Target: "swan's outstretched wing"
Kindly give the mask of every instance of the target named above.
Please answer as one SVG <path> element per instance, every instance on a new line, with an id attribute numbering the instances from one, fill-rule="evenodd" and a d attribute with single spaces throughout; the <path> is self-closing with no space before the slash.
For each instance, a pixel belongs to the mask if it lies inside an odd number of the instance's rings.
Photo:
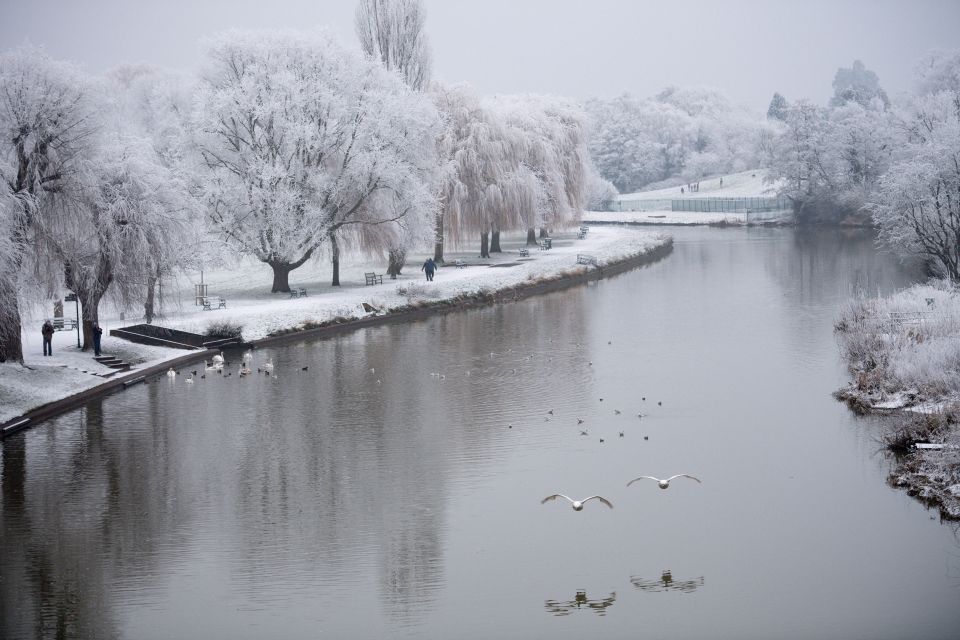
<path id="1" fill-rule="evenodd" d="M 649 479 L 659 483 L 660 479 L 650 476 L 641 476 L 639 477 L 634 479 L 627 483 L 628 488 L 631 485 L 635 482 L 642 479 Z"/>
<path id="2" fill-rule="evenodd" d="M 691 475 L 687 474 L 676 474 L 678 475 L 671 476 L 667 481 L 669 482 L 679 477 L 686 477 L 694 480 L 698 482 L 699 483 L 701 483 L 701 480 Z"/>
<path id="3" fill-rule="evenodd" d="M 541 500 L 541 504 L 545 504 L 546 502 L 554 500 L 557 498 L 562 498 L 572 503 L 574 502 L 574 500 L 565 495 L 561 494 L 553 494 L 555 495 L 548 496 Z"/>
<path id="4" fill-rule="evenodd" d="M 585 503 L 590 500 L 597 499 L 601 502 L 607 506 L 612 509 L 614 505 L 609 501 L 603 497 L 598 495 L 594 495 L 584 499 L 582 502 Z"/>

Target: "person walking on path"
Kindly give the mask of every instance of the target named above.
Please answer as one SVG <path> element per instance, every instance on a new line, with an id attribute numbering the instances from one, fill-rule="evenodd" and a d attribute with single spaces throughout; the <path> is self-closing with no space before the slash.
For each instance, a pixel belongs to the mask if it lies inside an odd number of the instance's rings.
<path id="1" fill-rule="evenodd" d="M 422 271 L 425 271 L 427 281 L 433 281 L 435 271 L 437 266 L 432 258 L 428 258 L 425 262 L 422 267 Z"/>
<path id="2" fill-rule="evenodd" d="M 52 338 L 55 330 L 50 319 L 46 319 L 41 329 L 43 340 L 43 356 L 52 356 Z"/>
<path id="3" fill-rule="evenodd" d="M 98 323 L 94 323 L 92 327 L 92 333 L 94 348 L 95 357 L 99 357 L 101 354 L 101 341 L 102 329 Z"/>

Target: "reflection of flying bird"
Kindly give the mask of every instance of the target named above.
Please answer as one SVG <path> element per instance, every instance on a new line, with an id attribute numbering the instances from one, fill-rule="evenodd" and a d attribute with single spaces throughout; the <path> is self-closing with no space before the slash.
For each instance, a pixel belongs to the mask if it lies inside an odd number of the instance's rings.
<path id="1" fill-rule="evenodd" d="M 641 476 L 632 480 L 626 484 L 628 487 L 635 482 L 642 479 L 649 479 L 655 481 L 661 489 L 667 489 L 669 486 L 671 481 L 680 477 L 686 477 L 701 483 L 699 479 L 691 475 L 685 474 L 678 474 L 666 479 L 661 479 L 650 476 Z"/>
<path id="2" fill-rule="evenodd" d="M 614 507 L 611 502 L 599 495 L 594 495 L 579 501 L 574 500 L 566 495 L 560 494 L 555 494 L 545 497 L 541 502 L 541 504 L 545 504 L 546 502 L 555 500 L 557 498 L 561 498 L 565 499 L 571 503 L 574 511 L 581 511 L 583 508 L 585 503 L 593 499 L 597 499 L 611 509 Z"/>

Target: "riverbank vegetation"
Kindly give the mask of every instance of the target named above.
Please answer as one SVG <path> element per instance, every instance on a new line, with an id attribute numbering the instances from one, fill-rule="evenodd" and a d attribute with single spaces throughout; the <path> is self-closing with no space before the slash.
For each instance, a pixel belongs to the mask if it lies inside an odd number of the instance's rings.
<path id="1" fill-rule="evenodd" d="M 929 502 L 939 504 L 943 513 L 952 518 L 960 518 L 960 296 L 947 280 L 918 285 L 885 298 L 860 298 L 850 303 L 836 324 L 836 335 L 853 379 L 849 386 L 836 393 L 857 412 L 896 412 L 896 423 L 883 441 L 895 457 L 890 482 Z"/>

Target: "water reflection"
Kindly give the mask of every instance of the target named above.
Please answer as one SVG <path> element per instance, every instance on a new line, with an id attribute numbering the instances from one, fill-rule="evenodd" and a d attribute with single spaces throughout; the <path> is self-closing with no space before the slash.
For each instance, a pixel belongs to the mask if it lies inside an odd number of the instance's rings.
<path id="1" fill-rule="evenodd" d="M 545 605 L 546 610 L 556 616 L 565 616 L 580 610 L 592 610 L 598 615 L 602 616 L 606 614 L 606 609 L 613 605 L 616 600 L 616 592 L 611 592 L 606 598 L 594 599 L 590 599 L 587 595 L 585 590 L 578 590 L 573 600 L 566 601 L 546 600 Z"/>
<path id="2" fill-rule="evenodd" d="M 656 592 L 679 591 L 685 593 L 690 593 L 696 590 L 704 584 L 704 576 L 697 577 L 699 578 L 680 580 L 674 579 L 670 570 L 664 570 L 659 579 L 649 579 L 638 576 L 633 576 L 629 579 L 636 589 L 648 592 Z"/>

